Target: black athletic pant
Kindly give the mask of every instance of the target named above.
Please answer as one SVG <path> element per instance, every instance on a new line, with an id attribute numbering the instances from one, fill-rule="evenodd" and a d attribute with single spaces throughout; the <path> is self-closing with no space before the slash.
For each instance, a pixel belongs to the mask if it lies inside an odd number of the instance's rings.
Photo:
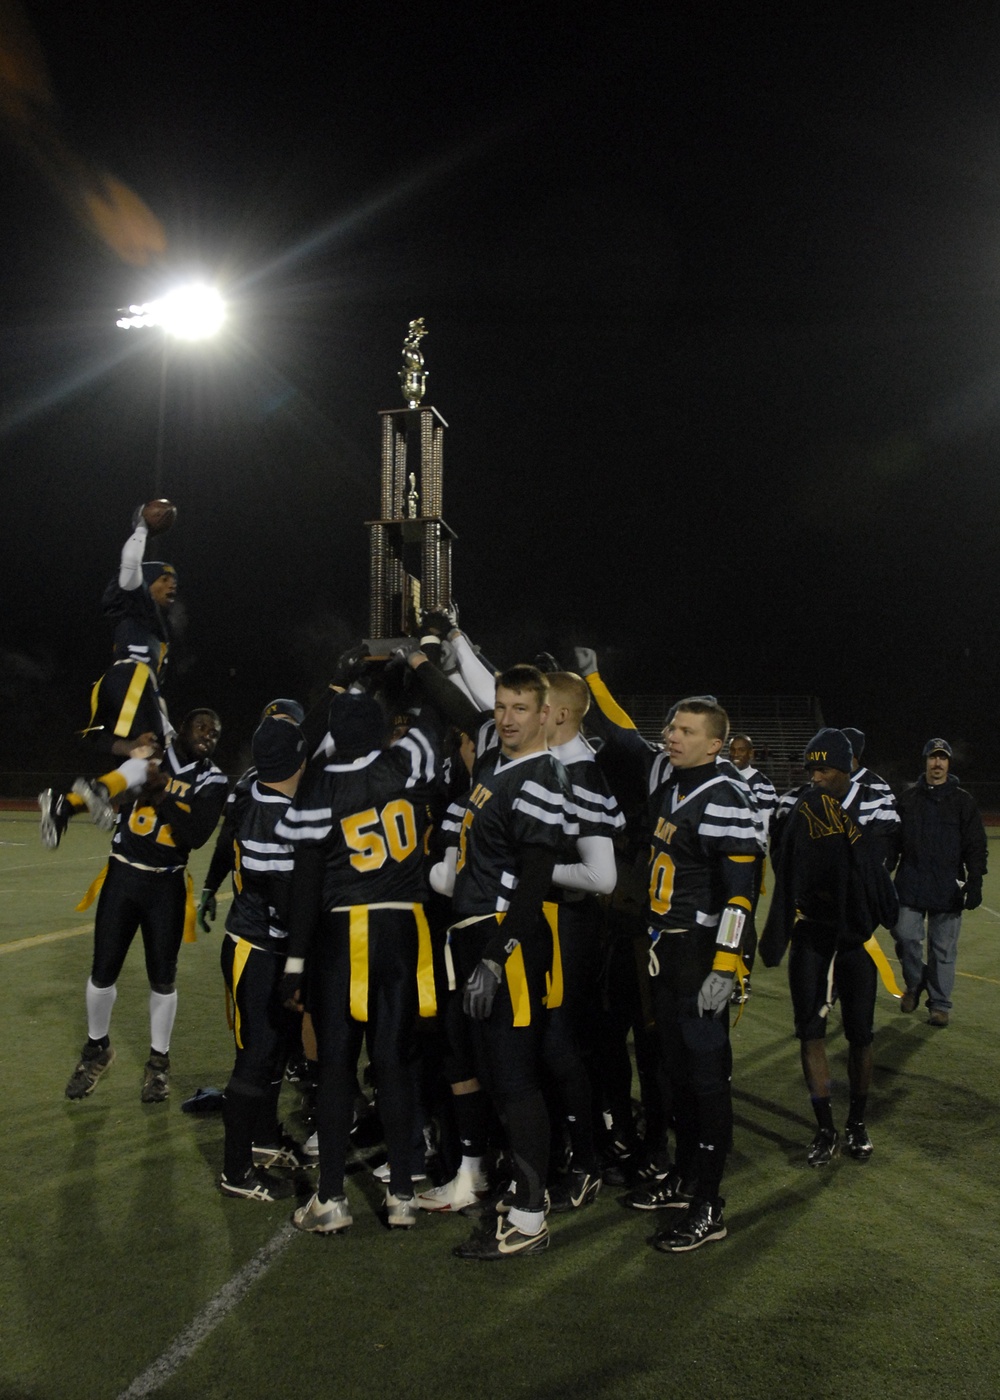
<path id="1" fill-rule="evenodd" d="M 697 1005 L 698 991 L 711 969 L 715 953 L 715 930 L 696 929 L 677 933 L 662 933 L 654 948 L 660 971 L 651 980 L 665 1099 L 676 1131 L 676 1165 L 688 1189 L 699 1197 L 715 1200 L 718 1196 L 727 1154 L 731 1148 L 733 1123 L 731 1092 L 732 1053 L 729 1038 L 728 1003 L 719 1017 L 699 1015 Z"/>
<path id="2" fill-rule="evenodd" d="M 412 1195 L 411 1158 L 416 1099 L 414 1022 L 418 1014 L 417 962 L 418 936 L 415 916 L 410 910 L 368 909 L 367 1023 L 351 1015 L 350 911 L 325 912 L 313 946 L 309 971 L 310 998 L 317 1039 L 319 1066 L 316 1117 L 320 1154 L 320 1200 L 342 1195 L 347 1152 L 353 1119 L 357 1065 L 367 1025 L 369 1050 L 389 1159 L 391 1192 L 398 1197 Z"/>
<path id="3" fill-rule="evenodd" d="M 224 1172 L 229 1181 L 242 1179 L 252 1165 L 252 1145 L 274 1143 L 278 1136 L 277 1106 L 285 1065 L 301 1039 L 301 1017 L 281 1006 L 276 991 L 284 969 L 284 957 L 253 946 L 228 934 L 222 940 L 220 959 L 223 976 L 232 1001 L 236 1058 L 223 1103 L 225 1134 Z"/>
<path id="4" fill-rule="evenodd" d="M 151 987 L 167 993 L 176 981 L 177 959 L 183 936 L 187 894 L 185 870 L 158 873 L 139 870 L 112 857 L 101 889 L 95 917 L 94 950 L 91 979 L 97 988 L 111 987 L 117 980 L 136 932 L 141 928 L 147 976 Z"/>
<path id="5" fill-rule="evenodd" d="M 600 911 L 595 897 L 558 905 L 558 929 L 563 981 L 562 1004 L 546 1013 L 543 1055 L 559 1112 L 567 1125 L 574 1167 L 591 1172 L 596 1170 L 597 1158 L 594 1143 L 594 1088 L 596 1035 L 599 1007 L 600 942 Z"/>
<path id="6" fill-rule="evenodd" d="M 521 946 L 530 1012 L 528 1024 L 516 1025 L 510 987 L 511 962 L 509 958 L 489 1019 L 470 1022 L 478 1079 L 491 1095 L 509 1142 L 514 1163 L 516 1208 L 540 1212 L 543 1208 L 550 1144 L 550 1124 L 542 1090 L 542 1054 L 545 1025 L 546 976 L 552 961 L 552 939 L 547 923 L 540 915 L 533 937 Z M 458 988 L 463 986 L 496 932 L 496 921 L 487 919 L 452 933 L 452 946 Z"/>

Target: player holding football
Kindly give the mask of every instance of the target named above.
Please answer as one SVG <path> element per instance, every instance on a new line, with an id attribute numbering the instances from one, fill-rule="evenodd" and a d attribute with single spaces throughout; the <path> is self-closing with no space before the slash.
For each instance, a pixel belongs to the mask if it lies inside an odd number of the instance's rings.
<path id="1" fill-rule="evenodd" d="M 103 615 L 114 623 L 113 664 L 92 689 L 90 720 L 83 734 L 103 752 L 126 758 L 124 763 L 95 780 L 77 778 L 68 794 L 48 788 L 39 795 L 41 841 L 49 849 L 57 849 L 71 816 L 88 808 L 97 826 L 110 831 L 115 820 L 110 801 L 145 783 L 147 759 L 158 759 L 174 733 L 160 692 L 171 638 L 169 615 L 177 597 L 177 572 L 168 562 L 144 560 L 148 537 L 170 529 L 177 511 L 168 501 L 153 501 L 135 511 L 130 535 L 123 547 L 118 575 L 107 586 L 102 601 Z"/>

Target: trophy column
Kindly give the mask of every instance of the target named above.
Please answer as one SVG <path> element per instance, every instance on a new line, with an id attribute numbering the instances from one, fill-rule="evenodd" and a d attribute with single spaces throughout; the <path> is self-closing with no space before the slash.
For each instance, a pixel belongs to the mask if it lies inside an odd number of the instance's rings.
<path id="1" fill-rule="evenodd" d="M 380 518 L 366 522 L 370 537 L 370 639 L 366 639 L 372 655 L 385 654 L 403 639 L 418 635 L 421 613 L 451 607 L 451 544 L 455 536 L 442 517 L 444 417 L 433 407 L 421 405 L 426 378 L 419 341 L 426 333 L 422 320 L 411 322 L 403 348 L 403 367 L 398 374 L 407 408 L 382 411 Z"/>

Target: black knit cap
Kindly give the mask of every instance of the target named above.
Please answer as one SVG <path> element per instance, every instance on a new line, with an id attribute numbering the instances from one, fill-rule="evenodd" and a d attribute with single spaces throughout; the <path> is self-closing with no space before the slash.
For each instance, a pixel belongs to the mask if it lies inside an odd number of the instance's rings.
<path id="1" fill-rule="evenodd" d="M 266 783 L 285 781 L 297 772 L 306 758 L 306 743 L 298 725 L 286 718 L 267 716 L 261 722 L 252 738 L 252 756 L 260 780 Z"/>
<path id="2" fill-rule="evenodd" d="M 833 768 L 846 773 L 851 773 L 853 750 L 849 740 L 843 731 L 831 728 L 822 728 L 809 742 L 804 753 L 803 767 L 809 769 L 816 766 Z"/>
<path id="3" fill-rule="evenodd" d="M 866 740 L 865 734 L 857 728 L 843 727 L 842 732 L 848 739 L 851 745 L 854 756 L 860 763 L 864 751 Z"/>
<path id="4" fill-rule="evenodd" d="M 386 728 L 386 717 L 379 703 L 367 692 L 348 692 L 335 695 L 330 704 L 328 715 L 328 728 L 335 744 L 335 757 L 350 761 L 381 747 Z"/>

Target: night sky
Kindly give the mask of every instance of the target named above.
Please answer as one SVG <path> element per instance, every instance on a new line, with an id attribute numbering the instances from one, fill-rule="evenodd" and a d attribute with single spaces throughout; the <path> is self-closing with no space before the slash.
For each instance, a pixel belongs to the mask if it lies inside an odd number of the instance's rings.
<path id="1" fill-rule="evenodd" d="M 181 518 L 156 551 L 177 564 L 188 621 L 170 681 L 171 713 L 211 703 L 227 725 L 219 759 L 232 767 L 261 704 L 273 694 L 306 695 L 368 623 L 367 530 L 378 504 L 379 410 L 403 406 L 396 376 L 408 321 L 426 318 L 427 402 L 446 417 L 444 515 L 457 534 L 454 589 L 466 629 L 501 665 L 583 642 L 597 647 L 614 690 L 815 693 L 829 722 L 865 728 L 875 766 L 914 756 L 931 733 L 961 743 L 966 777 L 999 777 L 996 538 L 1000 478 L 1000 20 L 915 7 L 795 6 L 438 5 L 80 0 L 12 7 L 3 0 L 0 23 L 27 16 L 45 58 L 66 143 L 139 194 L 166 229 L 167 253 L 144 268 L 127 265 L 87 231 L 33 154 L 8 134 L 5 155 L 6 248 L 0 269 L 2 512 L 0 675 L 5 768 L 60 759 L 110 649 L 98 605 L 138 502 L 153 494 L 162 357 L 159 333 L 117 331 L 116 311 L 196 272 L 217 282 L 230 304 L 230 324 L 217 342 L 168 350 L 163 483 Z"/>

